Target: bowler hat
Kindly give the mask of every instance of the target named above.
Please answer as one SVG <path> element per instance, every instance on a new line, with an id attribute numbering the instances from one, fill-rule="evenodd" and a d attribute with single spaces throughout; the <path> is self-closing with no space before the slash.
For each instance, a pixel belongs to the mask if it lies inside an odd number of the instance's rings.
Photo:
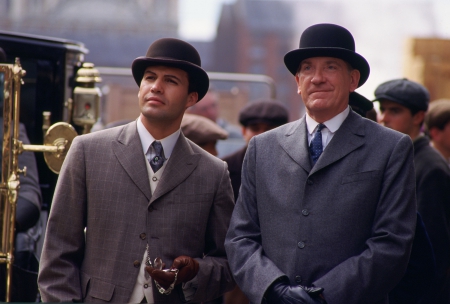
<path id="1" fill-rule="evenodd" d="M 139 87 L 145 71 L 148 66 L 160 65 L 173 67 L 181 69 L 187 72 L 189 77 L 190 86 L 194 85 L 193 88 L 198 94 L 198 101 L 202 99 L 208 90 L 209 86 L 209 78 L 206 72 L 201 67 L 201 60 L 197 51 L 193 46 L 186 42 L 178 39 L 170 38 L 162 38 L 152 43 L 147 51 L 146 56 L 142 56 L 135 59 L 132 64 L 132 74 Z"/>
<path id="2" fill-rule="evenodd" d="M 265 123 L 273 125 L 278 126 L 282 125 L 288 122 L 289 115 L 287 110 L 280 102 L 273 100 L 257 100 L 249 103 L 240 111 L 239 116 L 239 122 L 245 127 L 252 124 L 261 123 Z"/>
<path id="3" fill-rule="evenodd" d="M 385 82 L 381 84 L 376 88 L 375 93 L 375 101 L 379 101 L 384 99 L 398 103 L 408 108 L 413 111 L 426 111 L 428 108 L 429 100 L 430 98 L 428 90 L 422 85 L 416 82 L 411 81 L 405 78 L 400 79 L 396 79 Z"/>
<path id="4" fill-rule="evenodd" d="M 368 78 L 370 71 L 369 65 L 365 58 L 355 52 L 355 43 L 352 35 L 346 28 L 333 24 L 317 24 L 307 28 L 302 34 L 300 38 L 299 49 L 293 50 L 287 53 L 284 58 L 285 65 L 294 76 L 297 73 L 300 63 L 307 58 L 316 57 L 333 57 L 341 59 L 349 63 L 355 69 L 359 70 L 361 76 L 358 85 L 358 87 L 364 84 Z"/>

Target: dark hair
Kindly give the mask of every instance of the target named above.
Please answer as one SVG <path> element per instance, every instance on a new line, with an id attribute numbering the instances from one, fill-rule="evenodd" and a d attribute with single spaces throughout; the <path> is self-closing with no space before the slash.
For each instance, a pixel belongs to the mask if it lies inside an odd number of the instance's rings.
<path id="1" fill-rule="evenodd" d="M 450 100 L 442 99 L 432 102 L 431 103 L 429 109 L 425 117 L 425 124 L 428 130 L 433 128 L 437 128 L 443 130 L 450 121 Z"/>

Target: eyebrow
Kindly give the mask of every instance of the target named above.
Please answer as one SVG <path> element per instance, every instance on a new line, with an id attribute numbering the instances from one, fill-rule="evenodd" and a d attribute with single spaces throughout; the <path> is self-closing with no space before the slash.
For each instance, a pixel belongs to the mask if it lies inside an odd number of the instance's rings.
<path id="1" fill-rule="evenodd" d="M 164 74 L 163 77 L 172 78 L 173 78 L 179 81 L 180 83 L 181 81 L 182 80 L 178 77 L 174 75 L 170 74 Z M 156 75 L 156 73 L 152 71 L 147 69 L 144 73 L 144 77 L 147 74 Z"/>

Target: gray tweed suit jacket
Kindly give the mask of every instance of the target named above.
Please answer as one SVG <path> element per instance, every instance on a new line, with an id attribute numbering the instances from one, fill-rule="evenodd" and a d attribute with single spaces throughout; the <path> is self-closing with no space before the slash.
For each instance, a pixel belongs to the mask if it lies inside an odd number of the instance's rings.
<path id="1" fill-rule="evenodd" d="M 223 244 L 234 204 L 233 195 L 226 164 L 207 153 L 187 139 L 181 134 L 155 191 L 152 196 L 146 164 L 135 121 L 126 125 L 77 137 L 73 142 L 59 177 L 49 217 L 38 282 L 43 302 L 61 301 L 104 302 L 126 303 L 131 296 L 147 242 L 152 257 L 160 257 L 167 266 L 171 265 L 174 258 L 183 255 L 194 257 L 199 261 L 198 288 L 194 297 L 194 303 L 215 298 L 226 291 L 232 289 L 234 284 L 227 261 Z M 154 288 L 155 303 L 181 303 L 181 284 L 168 296 L 159 294 Z"/>
<path id="2" fill-rule="evenodd" d="M 334 136 L 315 165 L 311 165 L 307 142 L 307 132 L 305 118 L 254 137 L 250 142 L 243 165 L 242 184 L 225 243 L 231 269 L 238 284 L 253 303 L 261 303 L 266 290 L 278 277 L 287 276 L 292 284 L 323 287 L 327 304 L 387 303 L 387 293 L 399 282 L 405 271 L 408 261 L 415 228 L 416 216 L 415 185 L 412 144 L 409 137 L 388 129 L 351 112 Z"/>

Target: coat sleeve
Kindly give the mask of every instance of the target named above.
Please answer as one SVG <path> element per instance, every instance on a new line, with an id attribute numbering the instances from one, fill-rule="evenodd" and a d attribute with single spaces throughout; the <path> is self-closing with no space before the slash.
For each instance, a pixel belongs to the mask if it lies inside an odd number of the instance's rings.
<path id="1" fill-rule="evenodd" d="M 86 205 L 85 166 L 84 153 L 82 143 L 78 136 L 73 142 L 65 160 L 57 183 L 48 221 L 40 264 L 38 283 L 43 302 L 82 302 L 82 293 L 80 285 L 80 268 L 84 255 L 85 240 L 84 236 Z"/>
<path id="2" fill-rule="evenodd" d="M 265 256 L 261 240 L 261 233 L 256 196 L 255 178 L 256 164 L 255 159 L 256 151 L 254 137 L 250 142 L 244 159 L 242 171 L 242 182 L 239 196 L 231 220 L 230 226 L 226 237 L 225 244 L 227 254 L 231 268 L 237 283 L 246 294 L 251 303 L 261 303 L 265 292 L 270 285 L 278 278 L 285 275 L 267 256 Z"/>
<path id="3" fill-rule="evenodd" d="M 194 302 L 198 302 L 212 300 L 227 292 L 234 288 L 235 283 L 231 273 L 225 251 L 224 244 L 225 237 L 229 224 L 234 205 L 233 193 L 226 163 L 223 161 L 223 168 L 220 179 L 209 216 L 205 238 L 205 244 L 204 257 L 195 259 L 199 262 L 199 272 L 195 279 L 198 283 L 197 289 L 192 300 Z"/>
<path id="4" fill-rule="evenodd" d="M 408 262 L 414 236 L 417 212 L 415 194 L 415 180 L 412 143 L 409 137 L 403 135 L 393 148 L 384 171 L 377 207 L 372 225 L 372 235 L 365 243 L 365 247 L 361 253 L 346 260 L 339 264 L 313 283 L 316 286 L 324 288 L 324 296 L 329 304 L 337 303 L 335 299 L 346 299 L 347 303 L 375 303 L 382 300 L 395 286 L 404 275 Z"/>

